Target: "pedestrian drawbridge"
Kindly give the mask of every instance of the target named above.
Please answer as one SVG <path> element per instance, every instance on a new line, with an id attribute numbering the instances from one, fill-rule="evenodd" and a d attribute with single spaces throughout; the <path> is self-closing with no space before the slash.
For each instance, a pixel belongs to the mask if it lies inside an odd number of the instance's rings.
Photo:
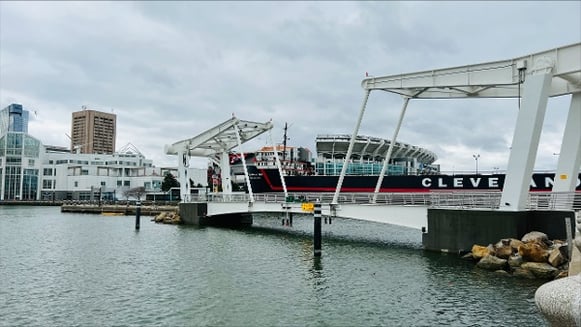
<path id="1" fill-rule="evenodd" d="M 494 239 L 509 237 L 520 238 L 521 234 L 533 228 L 551 230 L 560 235 L 564 233 L 563 217 L 573 218 L 573 210 L 579 210 L 575 188 L 581 165 L 581 42 L 508 60 L 406 74 L 367 78 L 362 81 L 364 97 L 351 138 L 345 161 L 350 159 L 371 91 L 385 91 L 403 96 L 403 105 L 398 122 L 386 154 L 375 192 L 368 194 L 351 195 L 341 192 L 342 184 L 348 165 L 344 164 L 334 194 L 315 194 L 299 204 L 288 200 L 288 195 L 277 151 L 274 151 L 284 191 L 272 200 L 271 195 L 253 194 L 244 157 L 242 157 L 248 194 L 235 194 L 231 188 L 228 152 L 238 146 L 239 152 L 245 142 L 272 129 L 272 122 L 261 123 L 241 120 L 234 117 L 192 138 L 183 140 L 166 147 L 166 154 L 177 155 L 183 207 L 195 207 L 192 219 L 207 220 L 213 217 L 232 215 L 248 215 L 259 212 L 290 214 L 306 213 L 304 203 L 321 203 L 323 215 L 395 224 L 425 230 L 432 238 L 424 243 L 433 249 L 459 250 L 465 248 L 468 241 L 477 242 L 479 237 Z M 431 193 L 415 196 L 410 194 L 393 196 L 404 200 L 403 204 L 386 201 L 389 194 L 378 192 L 410 100 L 419 99 L 455 99 L 459 98 L 521 98 L 503 191 L 485 194 L 457 193 L 447 195 Z M 552 192 L 531 194 L 529 186 L 537 153 L 548 97 L 572 96 L 562 141 Z M 220 163 L 223 193 L 202 195 L 206 198 L 191 198 L 187 176 L 190 156 L 206 157 Z M 482 205 L 465 206 L 471 201 Z M 499 218 L 499 226 L 490 225 Z"/>

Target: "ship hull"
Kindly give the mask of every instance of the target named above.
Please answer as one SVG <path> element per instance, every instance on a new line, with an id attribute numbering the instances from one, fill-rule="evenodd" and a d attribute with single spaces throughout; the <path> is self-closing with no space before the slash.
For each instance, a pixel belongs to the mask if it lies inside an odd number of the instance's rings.
<path id="1" fill-rule="evenodd" d="M 505 174 L 482 175 L 478 174 L 463 174 L 459 175 L 418 175 L 384 176 L 379 192 L 427 192 L 439 190 L 454 191 L 501 191 L 504 184 Z M 284 180 L 288 192 L 334 192 L 338 182 L 339 176 L 302 175 L 304 176 L 285 176 Z M 284 188 L 277 169 L 260 169 L 250 166 L 249 175 L 252 188 L 254 193 L 275 192 L 282 192 Z M 379 176 L 361 176 L 345 175 L 340 192 L 374 192 Z M 530 191 L 551 191 L 554 180 L 554 174 L 548 173 L 537 173 L 532 176 Z M 577 182 L 576 190 L 581 192 L 581 173 Z"/>

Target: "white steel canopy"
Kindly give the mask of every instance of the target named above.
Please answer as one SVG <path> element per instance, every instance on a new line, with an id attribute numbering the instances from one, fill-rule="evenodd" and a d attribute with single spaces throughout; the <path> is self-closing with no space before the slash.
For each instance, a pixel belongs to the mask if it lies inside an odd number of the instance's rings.
<path id="1" fill-rule="evenodd" d="M 389 159 L 410 99 L 502 98 L 522 98 L 515 129 L 501 201 L 501 210 L 519 211 L 524 208 L 536 155 L 548 98 L 563 95 L 571 95 L 571 102 L 563 137 L 553 192 L 573 192 L 581 163 L 581 42 L 512 59 L 486 63 L 397 75 L 365 78 L 362 82 L 365 95 L 345 159 L 350 159 L 370 93 L 377 90 L 395 93 L 403 96 L 404 102 L 390 146 L 385 156 L 383 169 L 378 179 L 374 197 L 375 201 Z M 343 166 L 332 203 L 336 206 L 347 165 Z"/>
<path id="2" fill-rule="evenodd" d="M 362 81 L 362 87 L 366 90 L 381 90 L 396 93 L 411 98 L 435 99 L 476 97 L 483 98 L 509 98 L 520 97 L 521 93 L 519 87 L 525 79 L 524 70 L 528 71 L 529 74 L 536 69 L 543 69 L 547 67 L 552 67 L 552 79 L 549 91 L 549 97 L 581 92 L 581 42 L 513 59 L 470 65 L 405 74 L 367 78 Z"/>
<path id="3" fill-rule="evenodd" d="M 190 156 L 199 157 L 206 157 L 211 158 L 225 151 L 228 151 L 238 146 L 235 126 L 238 127 L 241 143 L 244 143 L 273 128 L 272 122 L 263 123 L 241 120 L 233 116 L 232 118 L 205 131 L 194 137 L 176 142 L 171 145 L 165 147 L 166 154 L 172 155 L 176 155 L 180 152 L 186 153 Z"/>
<path id="4" fill-rule="evenodd" d="M 229 151 L 238 146 L 239 147 L 244 143 L 273 128 L 272 122 L 263 123 L 241 120 L 233 116 L 232 118 L 194 137 L 176 142 L 171 145 L 166 145 L 165 150 L 166 154 L 178 156 L 178 167 L 180 182 L 180 190 L 182 201 L 190 201 L 190 185 L 187 170 L 189 166 L 189 160 L 191 156 L 198 157 L 206 157 L 213 160 L 219 158 L 222 177 L 222 188 L 224 193 L 232 193 L 231 185 Z M 247 185 L 250 193 L 251 201 L 253 201 L 252 192 L 249 182 L 244 156 L 241 156 L 244 168 Z"/>

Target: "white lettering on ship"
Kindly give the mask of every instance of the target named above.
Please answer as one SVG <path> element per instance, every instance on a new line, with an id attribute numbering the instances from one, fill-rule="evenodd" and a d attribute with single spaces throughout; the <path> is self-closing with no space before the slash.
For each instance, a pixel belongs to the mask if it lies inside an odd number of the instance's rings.
<path id="1" fill-rule="evenodd" d="M 481 178 L 470 178 L 470 179 L 472 186 L 476 188 L 480 184 Z"/>

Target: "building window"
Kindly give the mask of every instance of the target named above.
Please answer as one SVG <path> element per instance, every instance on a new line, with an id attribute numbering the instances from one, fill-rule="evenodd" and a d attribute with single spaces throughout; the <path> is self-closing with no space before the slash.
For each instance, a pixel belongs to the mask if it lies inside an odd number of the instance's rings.
<path id="1" fill-rule="evenodd" d="M 101 181 L 100 185 L 102 186 L 106 186 L 106 182 L 105 181 Z"/>
<path id="2" fill-rule="evenodd" d="M 81 175 L 88 175 L 88 170 L 84 169 L 81 170 Z"/>
<path id="3" fill-rule="evenodd" d="M 131 181 L 128 180 L 124 181 L 124 186 L 130 186 L 130 182 Z"/>
<path id="4" fill-rule="evenodd" d="M 120 180 L 117 181 L 117 185 L 118 187 L 122 186 L 122 181 Z"/>
<path id="5" fill-rule="evenodd" d="M 74 183 L 74 187 L 78 187 L 78 181 L 75 181 Z"/>
<path id="6" fill-rule="evenodd" d="M 52 182 L 54 181 L 50 180 L 43 180 L 43 189 L 50 189 L 54 188 L 51 186 L 53 185 Z"/>
<path id="7" fill-rule="evenodd" d="M 46 176 L 52 176 L 53 174 L 53 169 L 51 168 L 44 168 L 43 171 L 43 175 Z"/>

